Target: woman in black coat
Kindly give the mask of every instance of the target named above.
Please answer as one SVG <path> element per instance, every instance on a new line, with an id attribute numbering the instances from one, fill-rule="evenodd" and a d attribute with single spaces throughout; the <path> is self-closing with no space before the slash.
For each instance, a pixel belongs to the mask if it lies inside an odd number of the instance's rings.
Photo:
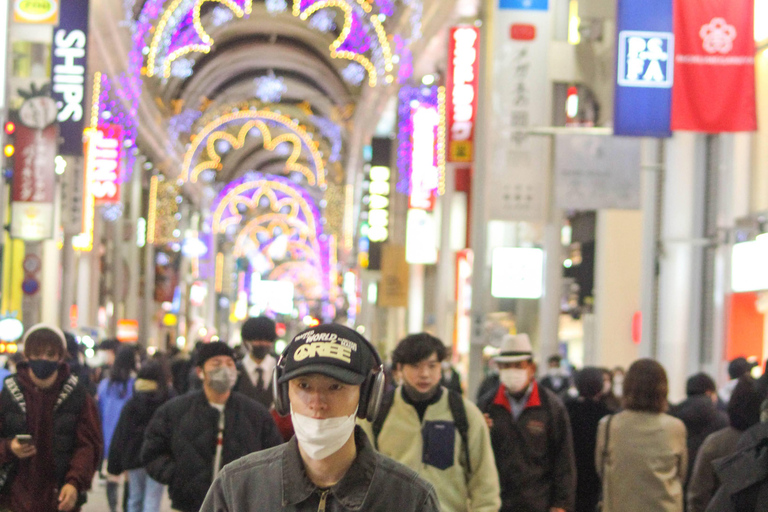
<path id="1" fill-rule="evenodd" d="M 169 379 L 162 363 L 156 360 L 148 360 L 139 371 L 135 386 L 133 397 L 124 406 L 114 433 L 108 456 L 108 473 L 117 475 L 127 470 L 129 478 L 128 512 L 159 512 L 164 486 L 150 477 L 141 464 L 140 456 L 144 433 L 155 411 L 172 396 L 168 383 Z"/>
<path id="2" fill-rule="evenodd" d="M 565 404 L 570 418 L 577 472 L 577 483 L 575 512 L 594 512 L 600 498 L 601 488 L 601 482 L 595 468 L 595 453 L 598 424 L 601 418 L 612 412 L 601 398 L 603 387 L 603 370 L 593 367 L 587 367 L 577 373 L 575 381 L 579 394 L 578 398 Z"/>

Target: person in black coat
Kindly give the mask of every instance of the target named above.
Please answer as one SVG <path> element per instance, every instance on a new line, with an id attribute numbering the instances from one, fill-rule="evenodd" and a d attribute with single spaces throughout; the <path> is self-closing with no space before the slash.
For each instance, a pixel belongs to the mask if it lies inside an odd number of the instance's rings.
<path id="1" fill-rule="evenodd" d="M 595 467 L 595 455 L 597 431 L 600 419 L 612 413 L 606 404 L 600 400 L 603 389 L 603 372 L 600 368 L 592 367 L 586 367 L 576 374 L 575 382 L 579 395 L 577 399 L 567 402 L 566 407 L 570 419 L 576 463 L 577 479 L 575 512 L 595 512 L 601 493 L 601 483 Z"/>
<path id="2" fill-rule="evenodd" d="M 693 471 L 693 466 L 699 450 L 707 436 L 728 426 L 729 422 L 727 414 L 717 408 L 718 397 L 716 384 L 710 376 L 704 373 L 698 373 L 689 378 L 686 385 L 687 399 L 670 409 L 669 414 L 683 421 L 687 431 L 688 467 L 687 475 L 689 479 Z M 687 479 L 685 485 L 687 489 Z"/>
<path id="3" fill-rule="evenodd" d="M 118 475 L 127 470 L 129 481 L 127 510 L 159 510 L 164 486 L 149 476 L 143 466 L 140 456 L 145 431 L 155 411 L 171 397 L 172 392 L 168 387 L 168 377 L 160 361 L 149 360 L 139 370 L 137 379 L 134 384 L 134 394 L 122 409 L 112 440 L 108 456 L 108 473 Z"/>
<path id="4" fill-rule="evenodd" d="M 168 486 L 173 509 L 183 512 L 198 512 L 213 480 L 224 465 L 250 453 L 280 445 L 283 441 L 269 412 L 258 402 L 232 390 L 237 377 L 234 352 L 225 342 L 215 342 L 202 345 L 198 351 L 198 373 L 204 388 L 172 399 L 160 407 L 153 416 L 146 431 L 140 459 L 152 478 Z"/>

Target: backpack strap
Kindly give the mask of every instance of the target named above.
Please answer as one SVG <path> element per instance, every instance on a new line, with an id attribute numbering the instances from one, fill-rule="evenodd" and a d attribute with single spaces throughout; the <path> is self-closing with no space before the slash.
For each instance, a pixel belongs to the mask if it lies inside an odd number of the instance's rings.
<path id="1" fill-rule="evenodd" d="M 71 374 L 67 380 L 64 384 L 57 400 L 54 407 L 55 412 L 60 406 L 72 393 L 78 384 L 79 380 L 75 374 Z"/>
<path id="2" fill-rule="evenodd" d="M 383 425 L 392 406 L 394 401 L 394 395 L 396 389 L 387 392 L 383 395 L 378 413 L 372 424 L 373 440 L 374 447 L 378 450 L 378 438 L 381 432 Z"/>
<path id="3" fill-rule="evenodd" d="M 26 417 L 27 411 L 26 402 L 23 394 L 19 386 L 16 375 L 11 375 L 4 380 L 4 386 L 9 392 L 14 402 L 16 402 L 19 407 Z"/>
<path id="4" fill-rule="evenodd" d="M 454 425 L 461 438 L 462 442 L 464 457 L 466 463 L 467 473 L 471 472 L 469 445 L 468 433 L 469 429 L 469 423 L 462 396 L 454 390 L 448 390 L 448 398 L 450 411 L 453 417 Z"/>

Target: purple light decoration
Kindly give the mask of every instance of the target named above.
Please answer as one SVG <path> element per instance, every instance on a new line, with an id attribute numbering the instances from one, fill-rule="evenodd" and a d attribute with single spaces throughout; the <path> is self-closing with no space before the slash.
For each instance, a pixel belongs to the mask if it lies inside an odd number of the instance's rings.
<path id="1" fill-rule="evenodd" d="M 394 49 L 394 53 L 399 55 L 398 82 L 401 85 L 406 83 L 413 73 L 413 55 L 406 43 L 400 35 L 396 35 L 393 37 Z"/>
<path id="2" fill-rule="evenodd" d="M 315 227 L 315 238 L 318 244 L 320 254 L 317 255 L 322 265 L 323 286 L 326 293 L 330 288 L 330 269 L 329 262 L 330 248 L 328 237 L 323 237 L 321 220 L 322 215 L 314 200 L 304 188 L 297 185 L 290 180 L 284 177 L 253 172 L 229 183 L 224 187 L 213 202 L 211 210 L 215 212 L 220 206 L 225 197 L 236 188 L 242 185 L 253 181 L 266 180 L 278 183 L 291 189 L 308 204 Z M 250 200 L 258 193 L 258 189 L 251 189 L 239 196 Z M 304 216 L 303 211 L 295 219 L 309 226 L 309 219 Z M 289 197 L 277 190 L 273 190 L 279 200 Z M 222 221 L 233 216 L 232 212 L 226 211 L 222 217 Z"/>
<path id="3" fill-rule="evenodd" d="M 413 130 L 413 122 L 412 118 L 413 108 L 411 103 L 415 101 L 428 106 L 438 107 L 438 86 L 424 87 L 403 86 L 398 95 L 398 144 L 397 155 L 398 181 L 396 187 L 397 191 L 406 195 L 410 193 L 410 184 L 411 178 L 413 146 L 412 142 Z"/>
<path id="4" fill-rule="evenodd" d="M 389 17 L 394 15 L 394 11 L 395 9 L 393 0 L 376 0 L 376 4 L 379 8 L 379 12 Z"/>

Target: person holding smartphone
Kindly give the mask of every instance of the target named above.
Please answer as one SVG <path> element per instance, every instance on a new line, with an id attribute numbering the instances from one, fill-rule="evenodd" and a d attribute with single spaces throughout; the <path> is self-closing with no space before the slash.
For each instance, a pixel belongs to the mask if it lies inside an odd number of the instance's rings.
<path id="1" fill-rule="evenodd" d="M 85 386 L 64 362 L 67 357 L 65 335 L 55 326 L 39 324 L 28 329 L 22 341 L 26 360 L 17 364 L 17 373 L 6 378 L 0 397 L 0 510 L 9 509 L 15 512 L 31 512 L 76 511 L 85 501 L 92 480 L 99 463 L 103 444 L 96 405 Z"/>

